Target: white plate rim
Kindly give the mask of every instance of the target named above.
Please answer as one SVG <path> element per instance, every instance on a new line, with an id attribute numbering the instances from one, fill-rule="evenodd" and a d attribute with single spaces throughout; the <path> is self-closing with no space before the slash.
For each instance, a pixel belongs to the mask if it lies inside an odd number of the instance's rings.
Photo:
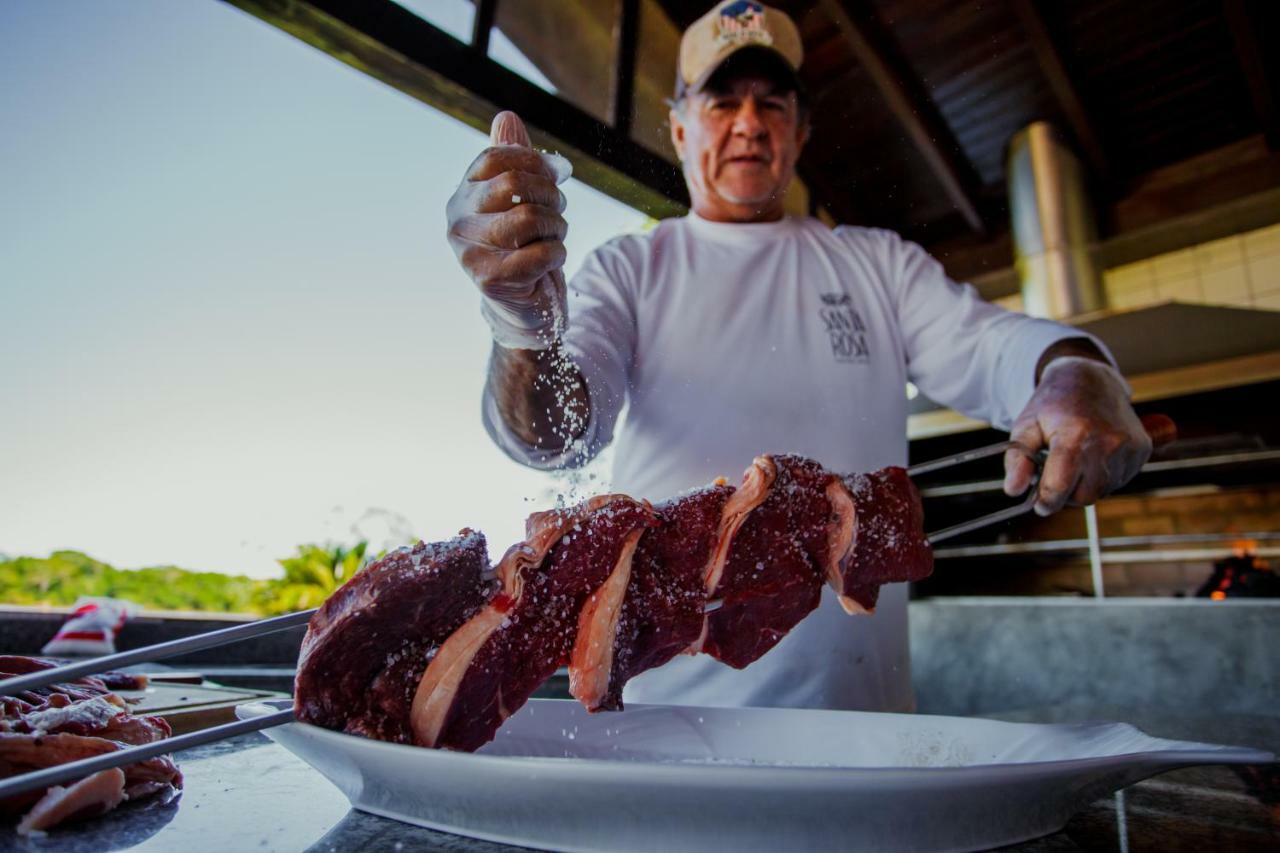
<path id="1" fill-rule="evenodd" d="M 1082 726 L 1123 726 L 1170 745 L 1168 749 L 1147 750 L 1081 758 L 931 767 L 829 767 L 779 764 L 733 765 L 560 757 L 490 755 L 431 749 L 360 737 L 301 722 L 289 723 L 282 727 L 296 727 L 345 751 L 353 744 L 363 749 L 389 750 L 397 754 L 422 753 L 446 769 L 452 766 L 466 766 L 478 769 L 504 770 L 516 768 L 554 772 L 571 768 L 576 777 L 599 775 L 601 781 L 615 781 L 624 775 L 630 780 L 668 776 L 674 768 L 687 775 L 690 782 L 721 786 L 730 780 L 741 780 L 743 771 L 768 771 L 785 784 L 801 786 L 814 782 L 829 784 L 833 778 L 856 784 L 877 781 L 888 784 L 899 780 L 913 786 L 932 779 L 950 785 L 968 776 L 985 777 L 996 771 L 1003 777 L 1036 776 L 1046 773 L 1088 771 L 1123 765 L 1147 764 L 1167 769 L 1196 765 L 1263 764 L 1276 762 L 1275 754 L 1251 747 L 1157 739 L 1127 723 L 1097 721 L 1088 723 L 1012 723 L 1008 725 L 1041 727 L 1046 730 L 1078 728 Z M 237 706 L 237 717 L 244 719 L 272 713 L 292 706 L 292 699 L 254 701 Z M 983 718 L 985 722 L 1000 724 L 1007 722 Z"/>

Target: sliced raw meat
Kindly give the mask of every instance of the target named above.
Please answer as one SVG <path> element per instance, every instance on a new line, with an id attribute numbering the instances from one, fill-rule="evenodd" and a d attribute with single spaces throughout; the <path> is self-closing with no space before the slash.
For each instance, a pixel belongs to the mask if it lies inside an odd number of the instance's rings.
<path id="1" fill-rule="evenodd" d="M 607 680 L 603 690 L 597 681 L 572 694 L 590 710 L 622 710 L 621 693 L 626 682 L 643 671 L 660 666 L 698 641 L 702 631 L 705 600 L 705 574 L 716 547 L 722 516 L 735 489 L 719 483 L 655 506 L 660 525 L 644 532 L 632 561 L 629 581 L 614 634 Z"/>
<path id="2" fill-rule="evenodd" d="M 114 672 L 101 673 L 97 676 L 107 688 L 114 691 L 125 690 L 133 691 L 138 690 L 145 690 L 149 684 L 149 679 L 147 675 L 112 671 Z"/>
<path id="3" fill-rule="evenodd" d="M 44 831 L 58 824 L 98 816 L 116 807 L 125 799 L 125 773 L 117 768 L 112 768 L 94 774 L 67 787 L 52 786 L 23 818 L 16 827 L 19 835 Z"/>
<path id="4" fill-rule="evenodd" d="M 147 676 L 117 671 L 109 671 L 79 679 L 71 683 L 103 692 L 121 690 L 141 690 L 146 688 L 149 682 Z M 68 663 L 66 659 L 57 659 L 10 655 L 0 655 L 0 674 L 7 676 L 16 675 L 45 670 Z"/>
<path id="5" fill-rule="evenodd" d="M 75 699 L 86 699 L 111 692 L 100 676 L 86 676 L 69 682 L 62 682 L 8 696 L 6 699 L 22 701 L 36 707 L 43 706 L 51 696 L 60 695 Z M 0 679 L 50 669 L 66 662 L 52 659 L 10 655 L 0 655 Z M 121 673 L 107 673 L 108 676 L 120 676 Z"/>
<path id="6" fill-rule="evenodd" d="M 706 633 L 700 650 L 735 668 L 744 668 L 772 649 L 793 627 L 819 604 L 821 594 L 822 566 L 826 565 L 829 534 L 834 518 L 825 490 L 834 477 L 814 461 L 795 456 L 759 457 L 748 471 L 740 494 L 747 490 L 758 469 L 772 468 L 771 484 L 764 497 L 747 516 L 728 545 L 726 557 L 716 585 L 710 592 L 710 598 L 724 602 L 721 607 L 706 616 Z"/>
<path id="7" fill-rule="evenodd" d="M 311 620 L 300 653 L 295 691 L 295 712 L 301 721 L 384 740 L 411 742 L 409 723 L 412 698 L 431 655 L 491 598 L 497 587 L 491 578 L 485 540 L 480 533 L 465 531 L 452 540 L 400 549 L 366 566 L 324 603 Z"/>
<path id="8" fill-rule="evenodd" d="M 880 586 L 888 583 L 917 581 L 929 576 L 933 567 L 933 553 L 924 533 L 922 505 L 919 494 L 903 467 L 890 467 L 867 474 L 855 474 L 842 478 L 855 507 L 851 548 L 835 573 L 828 572 L 828 580 L 839 595 L 842 606 L 849 614 L 874 612 Z"/>
<path id="9" fill-rule="evenodd" d="M 491 740 L 499 727 L 560 665 L 569 664 L 571 692 L 590 710 L 619 709 L 626 680 L 679 654 L 705 652 L 734 667 L 742 668 L 766 654 L 819 603 L 824 579 L 834 587 L 849 612 L 870 612 L 880 584 L 919 579 L 931 570 L 931 554 L 924 538 L 919 498 L 902 468 L 843 478 L 800 456 L 758 456 L 736 489 L 720 483 L 653 507 L 620 495 L 603 495 L 570 509 L 534 514 L 526 525 L 526 540 L 508 550 L 495 570 L 498 587 L 485 583 L 483 544 L 472 554 L 457 539 L 424 556 L 433 567 L 421 577 L 404 571 L 404 554 L 356 577 L 312 621 L 299 674 L 295 703 L 302 719 L 370 737 L 471 751 Z M 448 584 L 438 566 L 452 559 L 461 564 Z"/>
<path id="10" fill-rule="evenodd" d="M 118 751 L 126 746 L 105 738 L 67 734 L 34 735 L 30 734 L 0 733 L 0 778 L 12 776 L 34 770 Z M 144 786 L 138 790 L 153 788 L 159 786 L 181 788 L 183 775 L 169 756 L 158 756 L 123 767 L 127 796 L 134 786 Z M 40 799 L 41 793 L 35 792 L 0 801 L 0 813 L 14 814 L 20 812 Z"/>
<path id="11" fill-rule="evenodd" d="M 43 707 L 8 718 L 0 722 L 0 731 L 37 734 L 56 733 L 66 733 L 82 735 L 96 735 L 120 716 L 128 716 L 123 700 L 113 694 L 106 694 L 85 700 L 73 701 L 62 695 L 55 693 Z"/>
<path id="12" fill-rule="evenodd" d="M 135 716 L 128 713 L 113 718 L 105 727 L 91 733 L 96 736 L 130 745 L 142 745 L 165 739 L 172 735 L 172 728 L 165 719 L 155 716 Z"/>
<path id="13" fill-rule="evenodd" d="M 470 751 L 490 741 L 503 721 L 520 707 L 557 667 L 568 663 L 577 637 L 580 614 L 590 598 L 609 578 L 634 546 L 633 534 L 656 522 L 651 506 L 616 494 L 592 499 L 575 508 L 536 514 L 527 524 L 528 540 L 510 549 L 498 568 L 503 592 L 450 638 L 431 662 L 419 686 L 413 707 L 413 731 L 418 744 Z"/>
<path id="14" fill-rule="evenodd" d="M 127 701 L 108 690 L 105 683 L 137 685 L 136 679 L 109 672 L 106 678 L 88 677 L 69 683 L 60 683 L 2 698 L 4 717 L 0 721 L 0 777 L 12 776 L 76 760 L 111 753 L 128 746 L 146 744 L 168 737 L 172 733 L 167 722 L 159 717 L 139 717 L 129 714 Z M 175 794 L 182 783 L 181 773 L 169 757 L 159 757 L 138 762 L 127 767 L 93 774 L 67 787 L 58 786 L 0 800 L 0 816 L 14 816 L 32 808 L 19 825 L 19 833 L 41 831 L 61 822 L 95 816 L 115 807 L 123 799 L 149 797 L 165 791 Z M 52 669 L 59 661 L 3 655 L 0 659 L 0 677 Z"/>

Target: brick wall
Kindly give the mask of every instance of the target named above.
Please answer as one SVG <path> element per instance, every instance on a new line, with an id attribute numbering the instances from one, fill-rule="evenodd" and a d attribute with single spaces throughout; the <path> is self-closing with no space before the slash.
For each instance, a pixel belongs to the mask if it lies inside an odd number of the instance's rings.
<path id="1" fill-rule="evenodd" d="M 1165 490 L 1142 495 L 1111 497 L 1099 503 L 1097 507 L 1101 537 L 1168 534 L 1280 532 L 1280 485 L 1233 489 L 1219 489 L 1212 486 Z M 1211 572 L 1211 557 L 1182 562 L 1104 564 L 1104 585 L 1108 596 L 1153 596 L 1192 595 Z M 1044 594 L 1078 592 L 1092 594 L 1092 584 L 1087 554 L 1069 554 L 1031 573 L 1034 590 Z M 1027 527 L 1024 534 L 1026 541 L 1085 538 L 1086 532 L 1083 511 L 1069 509 L 1052 518 L 1037 521 Z M 1224 555 L 1229 551 L 1230 542 L 1188 542 L 1154 547 L 1172 550 L 1218 550 Z M 1121 546 L 1118 550 L 1140 550 L 1142 546 Z M 1261 543 L 1276 547 L 1280 540 Z"/>

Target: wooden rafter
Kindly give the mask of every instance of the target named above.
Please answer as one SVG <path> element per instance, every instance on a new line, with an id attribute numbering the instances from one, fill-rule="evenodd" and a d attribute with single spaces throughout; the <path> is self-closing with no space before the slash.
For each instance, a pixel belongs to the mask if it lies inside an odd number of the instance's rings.
<path id="1" fill-rule="evenodd" d="M 417 16 L 390 0 L 224 0 L 339 60 L 486 133 L 492 118 L 500 109 L 515 108 L 526 121 L 535 145 L 561 151 L 573 161 L 577 178 L 612 197 L 658 218 L 687 210 L 687 194 L 679 168 L 576 106 L 542 89 Z"/>
<path id="2" fill-rule="evenodd" d="M 1237 56 L 1248 87 L 1255 114 L 1268 145 L 1273 150 L 1280 149 L 1280 116 L 1277 112 L 1277 93 L 1268 73 L 1262 50 L 1258 40 L 1259 30 L 1266 32 L 1265 26 L 1259 19 L 1257 5 L 1246 0 L 1223 0 L 1223 10 L 1235 44 Z"/>
<path id="3" fill-rule="evenodd" d="M 956 208 L 974 231 L 984 235 L 992 230 L 982 213 L 980 201 L 981 181 L 975 168 L 964 154 L 953 133 L 922 83 L 911 69 L 892 36 L 879 20 L 874 11 L 861 0 L 817 0 L 815 8 L 835 25 L 893 114 L 905 130 Z"/>
<path id="4" fill-rule="evenodd" d="M 623 135 L 630 135 L 635 89 L 635 77 L 636 57 L 639 27 L 639 0 L 616 0 L 614 39 L 615 66 L 610 89 L 610 113 L 611 123 L 615 131 Z"/>
<path id="5" fill-rule="evenodd" d="M 487 55 L 492 31 L 496 17 L 498 0 L 478 0 L 475 5 L 471 42 L 471 46 L 481 55 Z"/>
<path id="6" fill-rule="evenodd" d="M 1081 99 L 1046 23 L 1034 0 L 1012 0 L 1012 4 L 1024 30 L 1033 53 L 1054 94 L 1087 161 L 1099 178 L 1106 178 L 1109 170 L 1108 160 L 1098 134 Z"/>

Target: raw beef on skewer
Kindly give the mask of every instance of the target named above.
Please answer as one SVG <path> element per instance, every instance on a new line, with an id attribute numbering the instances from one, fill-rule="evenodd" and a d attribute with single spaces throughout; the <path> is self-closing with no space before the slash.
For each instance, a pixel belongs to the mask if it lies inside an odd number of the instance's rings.
<path id="1" fill-rule="evenodd" d="M 834 570 L 828 571 L 828 580 L 840 597 L 841 604 L 849 614 L 870 613 L 874 611 L 880 587 L 886 583 L 919 581 L 928 576 L 934 567 L 932 550 L 924 534 L 923 510 L 919 494 L 904 468 L 889 467 L 867 474 L 855 474 L 841 478 L 854 506 L 850 548 Z"/>
<path id="2" fill-rule="evenodd" d="M 527 523 L 527 540 L 509 550 L 498 567 L 503 591 L 449 639 L 430 662 L 413 702 L 412 726 L 416 743 L 471 751 L 491 740 L 503 721 L 522 706 L 536 689 L 568 660 L 577 640 L 580 615 L 592 596 L 613 577 L 626 574 L 641 532 L 656 521 L 651 506 L 619 494 L 596 497 L 574 508 L 534 514 Z"/>
<path id="3" fill-rule="evenodd" d="M 620 710 L 622 688 L 629 679 L 642 672 L 664 664 L 678 654 L 687 652 L 703 633 L 706 568 L 715 549 L 723 509 L 735 489 L 718 483 L 655 506 L 659 524 L 643 533 L 632 562 L 630 578 L 613 634 L 612 649 L 601 643 L 574 655 L 570 665 L 572 695 L 590 710 Z M 608 673 L 607 682 L 573 675 L 585 672 Z"/>
<path id="4" fill-rule="evenodd" d="M 724 559 L 709 568 L 706 586 L 708 599 L 723 601 L 723 606 L 707 615 L 705 636 L 693 650 L 704 652 L 736 668 L 743 668 L 766 653 L 819 604 L 831 529 L 837 522 L 825 489 L 834 476 L 811 460 L 789 455 L 763 456 L 756 459 L 731 503 L 746 495 L 753 506 L 735 530 L 718 543 Z"/>
<path id="5" fill-rule="evenodd" d="M 629 679 L 682 653 L 707 653 L 734 667 L 745 667 L 770 650 L 819 603 L 823 580 L 834 588 L 847 611 L 870 613 L 881 584 L 921 579 L 932 569 L 932 554 L 923 532 L 919 496 L 902 468 L 841 478 L 802 456 L 758 456 L 736 489 L 720 482 L 655 506 L 620 495 L 599 496 L 573 508 L 537 513 L 528 520 L 526 540 L 508 550 L 496 570 L 500 590 L 488 582 L 482 539 L 425 546 L 433 566 L 451 561 L 467 567 L 450 575 L 400 576 L 399 608 L 406 615 L 385 632 L 386 612 L 358 588 L 374 584 L 388 568 L 375 563 L 345 586 L 312 622 L 299 670 L 295 705 L 302 720 L 373 737 L 460 750 L 474 750 L 491 740 L 501 725 L 560 666 L 569 665 L 571 693 L 591 711 L 620 709 L 622 688 Z M 448 619 L 422 617 L 418 612 L 449 613 Z M 459 588 L 466 590 L 465 606 L 457 606 Z M 355 645 L 355 667 L 346 659 Z"/>
<path id="6" fill-rule="evenodd" d="M 452 540 L 399 549 L 366 566 L 328 599 L 311 620 L 301 649 L 295 684 L 295 712 L 298 719 L 321 726 L 389 741 L 407 743 L 413 740 L 409 724 L 411 703 L 431 655 L 494 596 L 498 586 L 492 579 L 485 540 L 481 533 L 464 531 Z"/>

